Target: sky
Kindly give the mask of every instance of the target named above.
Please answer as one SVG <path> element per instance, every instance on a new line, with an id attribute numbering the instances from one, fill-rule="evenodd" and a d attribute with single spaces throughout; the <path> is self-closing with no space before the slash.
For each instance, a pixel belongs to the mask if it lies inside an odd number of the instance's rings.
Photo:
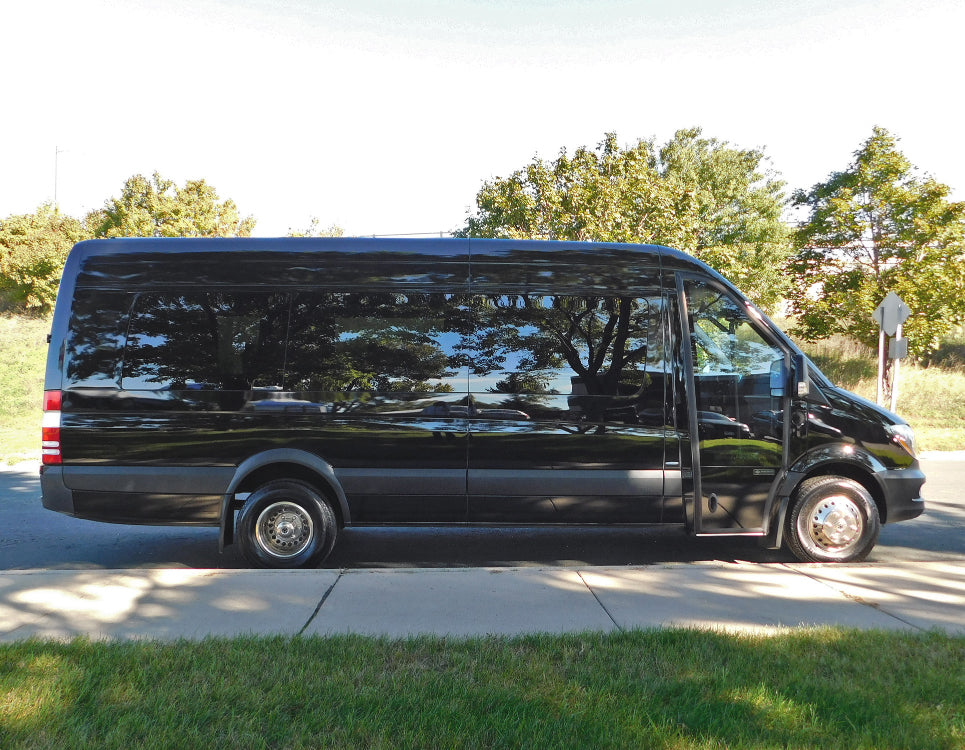
<path id="1" fill-rule="evenodd" d="M 0 217 L 31 212 L 54 197 L 62 212 L 80 217 L 119 193 L 127 177 L 156 172 L 178 183 L 202 178 L 256 221 L 255 236 L 276 236 L 306 229 L 315 217 L 321 226 L 339 225 L 348 235 L 439 234 L 462 226 L 484 181 L 507 176 L 534 159 L 598 144 L 611 131 L 623 145 L 648 137 L 666 143 L 679 128 L 700 127 L 704 134 L 740 148 L 761 149 L 791 190 L 808 187 L 845 168 L 876 125 L 888 129 L 917 169 L 952 187 L 954 198 L 965 201 L 965 150 L 962 146 L 965 3 L 955 0 L 348 0 L 7 0 L 0 9 Z"/>

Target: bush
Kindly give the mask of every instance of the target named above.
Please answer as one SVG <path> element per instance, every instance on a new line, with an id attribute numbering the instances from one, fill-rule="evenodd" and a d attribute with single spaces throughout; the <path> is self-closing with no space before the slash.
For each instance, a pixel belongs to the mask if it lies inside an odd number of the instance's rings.
<path id="1" fill-rule="evenodd" d="M 939 367 L 947 369 L 965 369 L 965 326 L 958 329 L 950 336 L 934 351 L 922 358 L 922 364 L 927 367 Z"/>

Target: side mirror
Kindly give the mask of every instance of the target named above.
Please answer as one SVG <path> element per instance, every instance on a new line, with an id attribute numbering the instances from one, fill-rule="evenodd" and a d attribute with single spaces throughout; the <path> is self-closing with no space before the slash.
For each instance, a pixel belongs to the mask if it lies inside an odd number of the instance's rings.
<path id="1" fill-rule="evenodd" d="M 802 354 L 795 354 L 793 357 L 795 381 L 795 386 L 794 395 L 798 398 L 804 398 L 808 396 L 810 392 L 810 381 L 808 363 L 807 358 Z"/>
<path id="2" fill-rule="evenodd" d="M 786 392 L 787 383 L 789 382 L 789 372 L 784 357 L 772 362 L 770 369 L 770 395 L 774 398 L 783 398 Z"/>

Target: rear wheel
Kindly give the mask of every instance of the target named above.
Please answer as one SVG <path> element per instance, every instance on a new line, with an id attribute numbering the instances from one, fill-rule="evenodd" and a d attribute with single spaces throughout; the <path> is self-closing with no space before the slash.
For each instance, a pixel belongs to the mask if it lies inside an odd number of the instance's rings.
<path id="1" fill-rule="evenodd" d="M 811 478 L 803 482 L 794 495 L 792 507 L 787 519 L 787 543 L 792 553 L 800 560 L 806 562 L 852 562 L 864 560 L 876 544 L 881 526 L 877 506 L 867 489 L 854 480 L 833 476 Z"/>
<path id="2" fill-rule="evenodd" d="M 255 567 L 284 568 L 302 568 L 316 566 L 331 552 L 337 536 L 337 523 L 334 512 L 326 499 L 313 486 L 294 480 L 276 480 L 263 485 L 250 494 L 242 510 L 238 521 L 239 545 L 247 560 Z"/>

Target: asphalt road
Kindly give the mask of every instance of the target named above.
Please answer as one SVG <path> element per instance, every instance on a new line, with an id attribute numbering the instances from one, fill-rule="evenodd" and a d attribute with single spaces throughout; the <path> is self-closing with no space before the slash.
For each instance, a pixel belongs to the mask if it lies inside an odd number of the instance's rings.
<path id="1" fill-rule="evenodd" d="M 324 568 L 453 567 L 580 567 L 711 561 L 791 562 L 789 553 L 762 549 L 754 539 L 696 539 L 676 527 L 545 529 L 527 527 L 511 529 L 428 528 L 406 529 L 346 529 Z M 164 568 L 247 568 L 236 546 L 218 554 L 216 528 L 191 528 L 124 526 L 78 520 L 45 510 L 41 505 L 38 473 L 34 468 L 0 471 L 0 570 Z M 880 540 L 868 561 L 887 563 L 918 561 L 965 560 L 965 459 L 935 459 L 923 461 L 928 481 L 925 487 L 926 513 L 917 519 L 883 527 Z"/>

